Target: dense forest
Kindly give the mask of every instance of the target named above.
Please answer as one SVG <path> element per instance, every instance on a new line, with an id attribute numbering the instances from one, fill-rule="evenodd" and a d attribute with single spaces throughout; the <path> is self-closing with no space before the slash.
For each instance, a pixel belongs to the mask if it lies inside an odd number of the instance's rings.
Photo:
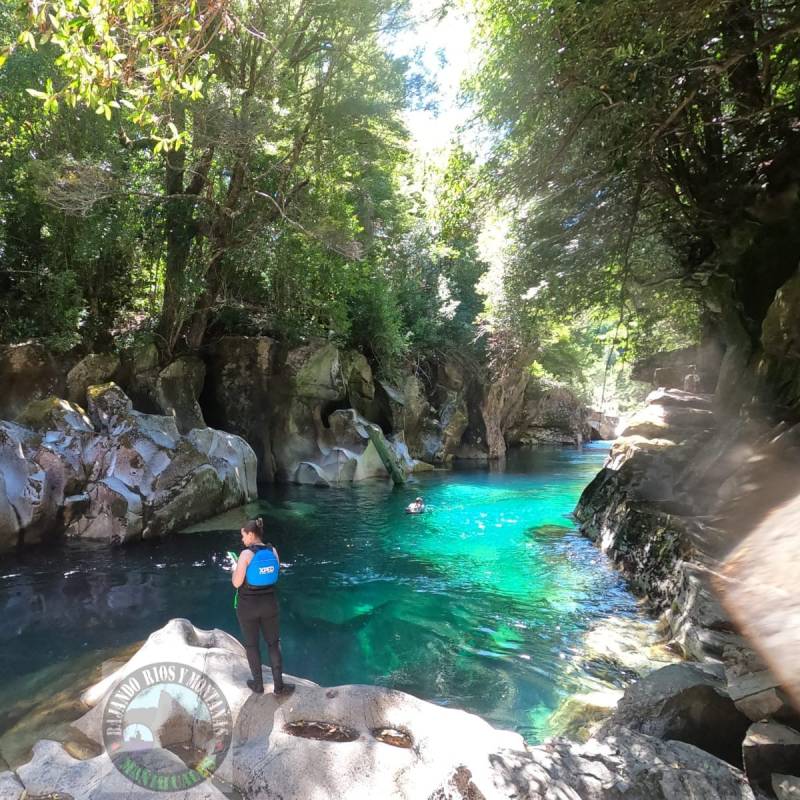
<path id="1" fill-rule="evenodd" d="M 465 0 L 460 9 L 474 20 L 474 66 L 461 91 L 481 137 L 458 136 L 437 163 L 419 167 L 403 112 L 428 100 L 432 88 L 418 63 L 392 54 L 392 38 L 418 20 L 405 3 L 394 0 L 243 0 L 156 4 L 143 0 L 57 0 L 32 5 L 2 2 L 0 214 L 0 340 L 42 339 L 54 352 L 108 350 L 140 337 L 152 337 L 166 360 L 224 332 L 261 333 L 291 341 L 319 335 L 362 351 L 385 374 L 402 362 L 452 351 L 493 367 L 512 362 L 583 388 L 636 357 L 714 337 L 747 353 L 775 291 L 797 267 L 798 16 L 793 4 L 763 0 L 708 0 L 700 3 Z M 491 264 L 480 241 L 493 225 L 507 232 Z M 428 12 L 446 16 L 445 3 Z"/>

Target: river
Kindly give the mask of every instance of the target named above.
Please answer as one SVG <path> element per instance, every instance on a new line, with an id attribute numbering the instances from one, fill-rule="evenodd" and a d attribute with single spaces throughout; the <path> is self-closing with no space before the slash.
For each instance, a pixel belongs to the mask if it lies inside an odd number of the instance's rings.
<path id="1" fill-rule="evenodd" d="M 341 490 L 296 486 L 268 487 L 247 512 L 264 514 L 268 539 L 278 548 L 284 567 L 280 585 L 285 670 L 325 685 L 368 683 L 394 687 L 434 702 L 478 713 L 495 725 L 516 730 L 535 743 L 547 735 L 547 718 L 565 696 L 580 689 L 588 676 L 574 665 L 586 631 L 609 617 L 640 618 L 636 603 L 619 575 L 591 543 L 580 536 L 570 516 L 582 489 L 601 466 L 608 444 L 596 443 L 579 450 L 543 448 L 512 453 L 503 469 L 475 468 L 425 474 L 403 490 L 373 483 Z M 40 547 L 5 559 L 0 566 L 0 732 L 6 745 L 14 723 L 45 695 L 69 690 L 101 657 L 141 640 L 172 617 L 185 617 L 201 628 L 219 627 L 237 635 L 229 573 L 224 570 L 224 551 L 239 548 L 240 511 L 189 532 L 118 550 L 79 541 Z M 404 506 L 421 493 L 429 510 L 422 516 L 405 515 Z M 625 680 L 612 666 L 604 678 L 621 686 Z"/>

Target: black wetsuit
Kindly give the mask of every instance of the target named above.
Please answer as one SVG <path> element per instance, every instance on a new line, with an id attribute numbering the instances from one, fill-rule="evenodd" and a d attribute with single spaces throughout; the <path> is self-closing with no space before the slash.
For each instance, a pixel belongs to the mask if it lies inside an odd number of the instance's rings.
<path id="1" fill-rule="evenodd" d="M 261 632 L 268 646 L 270 662 L 273 678 L 274 690 L 279 691 L 283 688 L 282 669 L 282 658 L 279 639 L 279 610 L 275 586 L 258 587 L 250 586 L 246 579 L 238 591 L 237 617 L 242 631 L 249 666 L 256 686 L 263 686 L 260 650 L 259 645 L 259 631 Z M 253 553 L 265 548 L 273 549 L 271 544 L 261 544 L 248 547 Z"/>

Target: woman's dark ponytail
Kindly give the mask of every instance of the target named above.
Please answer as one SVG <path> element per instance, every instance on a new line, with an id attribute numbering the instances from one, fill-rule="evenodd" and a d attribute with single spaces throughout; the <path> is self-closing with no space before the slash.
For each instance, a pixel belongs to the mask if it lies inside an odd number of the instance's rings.
<path id="1" fill-rule="evenodd" d="M 263 536 L 263 531 L 264 527 L 263 518 L 259 517 L 254 519 L 248 520 L 243 527 L 244 531 L 250 533 L 254 534 L 260 538 Z"/>

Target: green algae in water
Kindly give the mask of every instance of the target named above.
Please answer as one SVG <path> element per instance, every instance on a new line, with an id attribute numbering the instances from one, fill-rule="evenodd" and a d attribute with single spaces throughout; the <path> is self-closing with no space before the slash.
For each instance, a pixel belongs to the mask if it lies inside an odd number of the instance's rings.
<path id="1" fill-rule="evenodd" d="M 509 461 L 505 472 L 470 470 L 421 475 L 414 485 L 395 490 L 379 482 L 350 488 L 271 487 L 257 503 L 182 535 L 119 550 L 77 542 L 11 558 L 0 577 L 4 613 L 0 619 L 0 679 L 7 692 L 29 693 L 36 684 L 19 679 L 87 655 L 142 639 L 174 617 L 185 617 L 201 628 L 219 627 L 238 636 L 229 575 L 223 568 L 225 550 L 238 549 L 241 520 L 264 514 L 267 538 L 277 546 L 284 564 L 280 587 L 282 643 L 286 671 L 324 685 L 374 683 L 401 689 L 424 699 L 478 713 L 499 727 L 516 729 L 534 743 L 548 734 L 547 719 L 567 694 L 596 684 L 596 664 L 588 661 L 585 675 L 577 665 L 586 632 L 606 618 L 638 619 L 636 602 L 593 544 L 579 535 L 569 517 L 583 488 L 599 469 L 606 452 L 601 448 L 532 451 Z M 405 505 L 421 493 L 429 510 L 419 517 L 405 514 Z M 604 678 L 626 680 L 625 670 L 611 664 Z"/>

